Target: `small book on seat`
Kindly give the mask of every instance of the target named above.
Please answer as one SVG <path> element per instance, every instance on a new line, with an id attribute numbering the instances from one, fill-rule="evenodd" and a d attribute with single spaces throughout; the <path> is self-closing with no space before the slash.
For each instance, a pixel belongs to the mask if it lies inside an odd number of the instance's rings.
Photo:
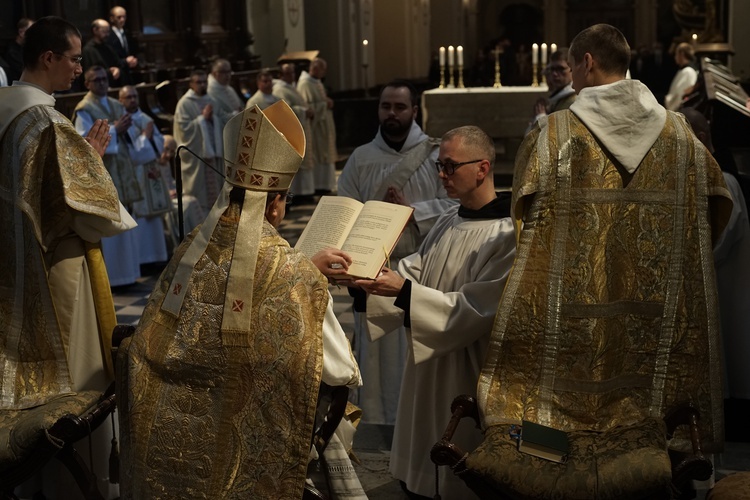
<path id="1" fill-rule="evenodd" d="M 569 444 L 567 434 L 563 431 L 539 424 L 523 420 L 522 425 L 521 434 L 518 447 L 519 451 L 544 459 L 553 461 L 558 463 L 562 463 L 566 461 L 569 450 Z"/>

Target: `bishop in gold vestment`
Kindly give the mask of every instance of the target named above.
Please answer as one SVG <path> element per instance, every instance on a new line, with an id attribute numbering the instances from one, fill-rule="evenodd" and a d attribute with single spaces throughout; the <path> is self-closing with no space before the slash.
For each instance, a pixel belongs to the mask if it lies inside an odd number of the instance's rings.
<path id="1" fill-rule="evenodd" d="M 270 223 L 278 220 L 268 213 L 267 195 L 282 199 L 304 155 L 305 141 L 301 125 L 287 104 L 282 101 L 262 111 L 256 106 L 231 119 L 224 131 L 227 182 L 206 221 L 179 247 L 156 287 L 135 335 L 117 361 L 123 382 L 118 392 L 120 396 L 123 465 L 122 498 L 301 498 L 305 479 L 320 381 L 333 385 L 359 386 L 359 372 L 343 332 L 335 321 L 325 278 L 307 257 L 290 248 Z"/>

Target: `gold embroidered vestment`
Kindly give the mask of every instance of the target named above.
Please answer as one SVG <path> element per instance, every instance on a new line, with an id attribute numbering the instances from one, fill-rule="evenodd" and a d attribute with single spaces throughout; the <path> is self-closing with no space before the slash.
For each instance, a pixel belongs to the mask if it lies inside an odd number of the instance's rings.
<path id="1" fill-rule="evenodd" d="M 252 325 L 240 338 L 224 339 L 221 330 L 224 302 L 233 256 L 242 243 L 235 244 L 241 204 L 233 200 L 218 222 L 207 247 L 192 271 L 179 317 L 175 317 L 161 308 L 165 296 L 176 292 L 169 286 L 191 240 L 199 234 L 197 229 L 179 249 L 158 282 L 133 339 L 126 348 L 128 354 L 117 358 L 124 383 L 117 393 L 129 399 L 122 400 L 121 427 L 123 443 L 123 498 L 301 498 L 310 448 L 314 416 L 322 368 L 322 323 L 328 299 L 327 281 L 307 258 L 292 249 L 264 219 L 254 278 L 252 305 L 236 303 L 233 307 L 252 307 Z"/>
<path id="2" fill-rule="evenodd" d="M 518 152 L 513 191 L 514 218 L 520 228 L 517 258 L 498 310 L 487 360 L 477 389 L 485 426 L 515 423 L 525 419 L 565 430 L 603 430 L 663 415 L 676 402 L 691 401 L 700 408 L 702 440 L 707 449 L 720 449 L 723 438 L 717 302 L 713 271 L 712 238 L 717 239 L 732 207 L 717 164 L 694 136 L 680 115 L 669 113 L 665 128 L 632 176 L 614 162 L 574 113 L 567 110 L 549 116 L 547 124 L 529 134 Z"/>

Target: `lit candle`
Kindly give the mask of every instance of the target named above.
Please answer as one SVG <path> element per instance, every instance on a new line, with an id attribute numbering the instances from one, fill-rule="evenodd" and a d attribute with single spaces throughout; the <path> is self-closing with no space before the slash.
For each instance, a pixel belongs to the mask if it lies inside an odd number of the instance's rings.
<path id="1" fill-rule="evenodd" d="M 534 43 L 532 45 L 532 64 L 538 64 L 539 60 L 538 59 L 538 51 L 539 49 L 538 44 Z"/>
<path id="2" fill-rule="evenodd" d="M 556 43 L 552 43 L 550 46 L 550 56 L 551 58 L 552 54 L 556 53 L 558 49 Z"/>
<path id="3" fill-rule="evenodd" d="M 455 59 L 454 58 L 454 48 L 451 44 L 448 48 L 448 63 L 449 67 L 453 67 Z"/>
<path id="4" fill-rule="evenodd" d="M 463 48 L 462 46 L 458 46 L 456 50 L 457 50 L 457 61 L 459 66 L 463 66 L 464 61 L 463 60 Z"/>
<path id="5" fill-rule="evenodd" d="M 546 65 L 547 61 L 547 44 L 542 42 L 541 47 L 541 62 L 542 66 Z"/>
<path id="6" fill-rule="evenodd" d="M 362 65 L 368 65 L 368 41 L 369 40 L 365 39 L 362 42 Z"/>
<path id="7" fill-rule="evenodd" d="M 441 67 L 445 67 L 445 61 L 446 51 L 444 46 L 439 47 L 439 62 Z"/>
<path id="8" fill-rule="evenodd" d="M 698 36 L 697 33 L 693 33 L 692 36 L 692 43 L 695 44 L 697 43 Z"/>

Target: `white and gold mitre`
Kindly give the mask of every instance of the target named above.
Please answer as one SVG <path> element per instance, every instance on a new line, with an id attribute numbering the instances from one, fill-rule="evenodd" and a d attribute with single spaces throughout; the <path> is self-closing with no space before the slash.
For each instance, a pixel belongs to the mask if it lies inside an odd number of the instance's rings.
<path id="1" fill-rule="evenodd" d="M 303 128 L 293 110 L 282 100 L 262 110 L 256 105 L 245 110 L 228 121 L 223 131 L 226 182 L 250 190 L 267 192 L 288 190 L 305 154 L 306 143 Z"/>

